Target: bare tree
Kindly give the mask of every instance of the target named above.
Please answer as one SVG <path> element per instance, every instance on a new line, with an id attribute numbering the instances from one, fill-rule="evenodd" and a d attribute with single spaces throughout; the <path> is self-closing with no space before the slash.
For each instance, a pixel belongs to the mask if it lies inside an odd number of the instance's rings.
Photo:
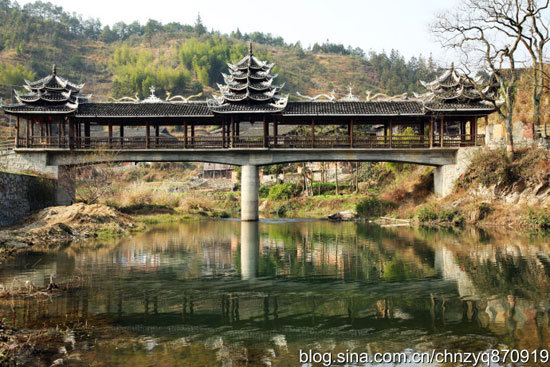
<path id="1" fill-rule="evenodd" d="M 459 50 L 464 58 L 464 65 L 468 70 L 475 69 L 489 69 L 498 84 L 503 99 L 502 103 L 494 102 L 496 110 L 505 121 L 506 139 L 506 146 L 509 158 L 513 155 L 513 139 L 512 135 L 513 113 L 518 78 L 516 64 L 520 55 L 520 46 L 524 45 L 525 33 L 529 26 L 532 16 L 526 11 L 528 2 L 533 0 L 462 0 L 460 5 L 456 9 L 438 14 L 432 28 L 434 34 L 444 47 Z M 484 88 L 480 85 L 478 89 L 483 93 Z"/>
<path id="2" fill-rule="evenodd" d="M 540 112 L 542 96 L 549 80 L 549 76 L 544 69 L 545 55 L 545 48 L 550 40 L 550 35 L 549 28 L 543 16 L 548 15 L 544 13 L 549 7 L 550 0 L 539 1 L 535 0 L 527 0 L 526 8 L 521 10 L 529 17 L 528 32 L 522 32 L 522 42 L 531 58 L 532 64 L 532 92 L 534 139 L 540 138 L 540 130 L 535 127 L 541 126 L 541 112 Z"/>

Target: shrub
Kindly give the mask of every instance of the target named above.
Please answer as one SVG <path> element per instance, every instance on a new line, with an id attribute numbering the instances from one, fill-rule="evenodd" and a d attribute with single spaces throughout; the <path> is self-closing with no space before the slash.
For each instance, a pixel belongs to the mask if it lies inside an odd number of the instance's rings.
<path id="1" fill-rule="evenodd" d="M 419 208 L 416 213 L 416 217 L 419 221 L 423 223 L 436 221 L 438 218 L 438 216 L 432 206 L 427 205 Z"/>
<path id="2" fill-rule="evenodd" d="M 385 214 L 396 206 L 396 204 L 392 202 L 379 200 L 376 196 L 368 196 L 356 204 L 356 211 L 358 216 L 371 218 L 374 217 L 379 217 Z"/>
<path id="3" fill-rule="evenodd" d="M 276 185 L 275 185 L 269 189 L 268 200 L 286 200 L 296 196 L 300 193 L 295 183 L 285 183 Z"/>
<path id="4" fill-rule="evenodd" d="M 529 208 L 527 214 L 527 223 L 531 226 L 540 229 L 550 229 L 550 209 L 541 209 L 537 210 L 535 209 Z"/>
<path id="5" fill-rule="evenodd" d="M 259 189 L 259 198 L 264 199 L 268 197 L 270 190 L 271 189 L 265 186 L 260 186 Z"/>
<path id="6" fill-rule="evenodd" d="M 437 216 L 440 222 L 444 222 L 451 223 L 455 225 L 460 225 L 464 222 L 464 218 L 461 212 L 457 210 L 453 209 L 446 209 L 440 211 Z"/>

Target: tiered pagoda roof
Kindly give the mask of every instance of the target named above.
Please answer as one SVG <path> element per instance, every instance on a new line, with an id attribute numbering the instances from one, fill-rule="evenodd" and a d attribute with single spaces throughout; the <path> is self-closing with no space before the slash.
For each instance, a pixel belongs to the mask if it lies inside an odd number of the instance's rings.
<path id="1" fill-rule="evenodd" d="M 214 112 L 219 113 L 244 112 L 280 112 L 285 108 L 288 100 L 288 96 L 282 96 L 280 92 L 283 86 L 274 85 L 273 82 L 277 75 L 270 72 L 275 64 L 260 60 L 253 55 L 252 48 L 252 43 L 249 46 L 249 53 L 237 63 L 228 63 L 229 74 L 222 73 L 225 84 L 218 84 L 220 95 L 208 101 L 210 109 Z"/>
<path id="2" fill-rule="evenodd" d="M 28 93 L 20 93 L 14 90 L 15 96 L 18 104 L 10 106 L 2 106 L 6 112 L 33 113 L 47 113 L 68 114 L 74 112 L 78 109 L 79 103 L 86 102 L 90 99 L 90 95 L 82 95 L 81 90 L 85 84 L 76 85 L 70 82 L 57 75 L 56 65 L 53 65 L 52 74 L 32 83 L 26 79 L 24 87 Z"/>
<path id="3" fill-rule="evenodd" d="M 478 107 L 480 105 L 493 106 L 498 94 L 498 86 L 492 77 L 488 82 L 484 82 L 480 76 L 474 80 L 459 72 L 454 68 L 454 64 L 451 64 L 451 68 L 441 75 L 440 77 L 429 83 L 419 81 L 427 90 L 426 94 L 416 95 L 423 103 L 426 109 L 434 111 L 439 111 L 451 109 L 466 109 Z"/>

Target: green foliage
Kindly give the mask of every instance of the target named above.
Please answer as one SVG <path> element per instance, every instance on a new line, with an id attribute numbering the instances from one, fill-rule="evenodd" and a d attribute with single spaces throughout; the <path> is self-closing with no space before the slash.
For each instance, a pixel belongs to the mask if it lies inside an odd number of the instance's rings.
<path id="1" fill-rule="evenodd" d="M 296 184 L 292 183 L 285 183 L 272 186 L 269 191 L 268 198 L 270 200 L 287 200 L 300 194 L 299 188 Z"/>
<path id="2" fill-rule="evenodd" d="M 270 190 L 270 188 L 262 185 L 262 186 L 259 187 L 259 198 L 264 199 L 268 197 Z"/>
<path id="3" fill-rule="evenodd" d="M 376 196 L 372 195 L 363 199 L 356 204 L 356 211 L 359 217 L 363 217 L 370 218 L 379 217 L 386 214 L 391 209 L 395 208 L 395 203 L 391 202 L 383 201 L 379 200 Z"/>
<path id="4" fill-rule="evenodd" d="M 137 91 L 139 98 L 144 98 L 150 94 L 149 88 L 153 86 L 157 89 L 156 94 L 162 96 L 163 92 L 170 91 L 171 93 L 178 94 L 189 92 L 190 88 L 191 76 L 190 72 L 182 68 L 174 68 L 168 65 L 163 65 L 153 56 L 152 52 L 143 50 L 136 52 L 127 47 L 122 47 L 115 50 L 110 66 L 111 70 L 115 76 L 113 81 L 112 88 L 113 95 L 117 98 L 124 96 L 133 96 Z"/>
<path id="5" fill-rule="evenodd" d="M 420 207 L 416 212 L 416 217 L 419 222 L 424 223 L 433 222 L 437 220 L 438 219 L 438 215 L 432 206 L 428 205 L 427 205 Z"/>
<path id="6" fill-rule="evenodd" d="M 457 210 L 453 209 L 445 209 L 440 211 L 437 215 L 437 219 L 441 222 L 450 223 L 456 225 L 460 225 L 464 222 L 464 218 L 461 212 Z"/>
<path id="7" fill-rule="evenodd" d="M 29 80 L 33 80 L 35 77 L 35 73 L 20 64 L 13 65 L 7 64 L 0 64 L 0 84 L 5 84 L 8 86 L 1 86 L 4 91 L 12 90 L 12 86 L 24 84 L 25 79 Z"/>
<path id="8" fill-rule="evenodd" d="M 537 210 L 538 209 L 529 208 L 527 212 L 527 216 L 526 220 L 528 224 L 532 227 L 539 229 L 548 230 L 550 229 L 550 210 L 542 208 Z"/>

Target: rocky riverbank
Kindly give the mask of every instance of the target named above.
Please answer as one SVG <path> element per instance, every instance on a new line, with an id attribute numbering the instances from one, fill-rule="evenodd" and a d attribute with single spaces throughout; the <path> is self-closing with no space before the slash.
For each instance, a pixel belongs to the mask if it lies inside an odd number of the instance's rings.
<path id="1" fill-rule="evenodd" d="M 95 238 L 115 237 L 139 230 L 142 226 L 131 217 L 107 206 L 98 204 L 88 205 L 80 203 L 69 206 L 49 207 L 38 212 L 26 219 L 24 224 L 0 230 L 0 255 L 8 255 L 17 249 L 32 246 L 56 247 L 77 240 Z"/>

